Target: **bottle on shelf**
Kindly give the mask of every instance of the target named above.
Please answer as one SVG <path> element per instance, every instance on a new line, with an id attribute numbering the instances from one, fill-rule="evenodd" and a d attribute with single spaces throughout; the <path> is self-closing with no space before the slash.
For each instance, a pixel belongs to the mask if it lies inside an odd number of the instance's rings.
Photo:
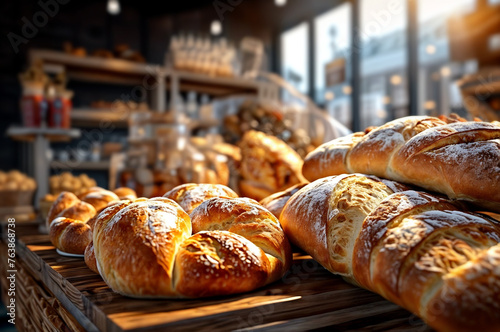
<path id="1" fill-rule="evenodd" d="M 191 119 L 197 119 L 199 115 L 198 110 L 199 108 L 197 102 L 197 96 L 196 92 L 192 91 L 189 91 L 186 106 L 186 115 Z"/>

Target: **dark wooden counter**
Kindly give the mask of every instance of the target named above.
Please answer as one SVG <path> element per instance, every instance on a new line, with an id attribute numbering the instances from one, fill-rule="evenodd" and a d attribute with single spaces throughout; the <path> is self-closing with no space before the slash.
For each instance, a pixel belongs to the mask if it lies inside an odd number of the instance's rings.
<path id="1" fill-rule="evenodd" d="M 18 255 L 34 278 L 45 285 L 75 319 L 87 330 L 115 331 L 198 330 L 280 330 L 285 331 L 314 329 L 328 327 L 333 331 L 429 331 L 427 327 L 412 314 L 377 295 L 344 282 L 340 277 L 334 276 L 309 257 L 299 254 L 294 254 L 294 263 L 290 273 L 279 281 L 264 288 L 249 293 L 233 296 L 196 300 L 141 300 L 128 298 L 114 293 L 103 281 L 100 276 L 89 270 L 82 259 L 65 257 L 57 254 L 46 235 L 32 235 L 19 238 L 17 248 Z"/>

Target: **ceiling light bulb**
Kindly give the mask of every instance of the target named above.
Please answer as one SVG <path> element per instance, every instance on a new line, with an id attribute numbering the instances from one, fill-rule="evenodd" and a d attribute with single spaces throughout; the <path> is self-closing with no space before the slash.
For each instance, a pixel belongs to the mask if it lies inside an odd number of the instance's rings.
<path id="1" fill-rule="evenodd" d="M 443 66 L 440 70 L 440 72 L 443 77 L 447 77 L 451 75 L 451 71 L 450 67 L 446 66 Z"/>
<path id="2" fill-rule="evenodd" d="M 426 46 L 426 52 L 429 54 L 435 54 L 436 52 L 436 47 L 434 45 L 430 44 Z"/>
<path id="3" fill-rule="evenodd" d="M 397 75 L 393 75 L 392 77 L 391 75 L 390 81 L 393 85 L 397 85 L 401 84 L 402 80 L 401 76 Z"/>
<path id="4" fill-rule="evenodd" d="M 108 14 L 115 15 L 119 14 L 121 10 L 119 0 L 108 0 L 107 7 Z"/>
<path id="5" fill-rule="evenodd" d="M 275 0 L 275 5 L 280 7 L 286 5 L 287 1 L 288 0 Z"/>
<path id="6" fill-rule="evenodd" d="M 329 91 L 327 91 L 324 96 L 325 100 L 330 101 L 334 99 L 335 98 L 335 94 L 333 92 Z"/>
<path id="7" fill-rule="evenodd" d="M 218 35 L 220 35 L 222 31 L 222 25 L 220 21 L 218 20 L 213 20 L 210 27 L 211 34 L 215 36 Z"/>

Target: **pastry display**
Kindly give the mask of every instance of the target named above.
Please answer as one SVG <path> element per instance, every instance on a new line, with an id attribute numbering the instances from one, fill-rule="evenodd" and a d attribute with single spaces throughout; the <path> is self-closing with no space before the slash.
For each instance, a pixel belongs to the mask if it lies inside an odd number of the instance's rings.
<path id="1" fill-rule="evenodd" d="M 13 170 L 6 172 L 0 171 L 0 191 L 33 191 L 37 188 L 36 182 L 34 179 L 21 172 L 17 170 Z"/>
<path id="2" fill-rule="evenodd" d="M 143 111 L 145 112 L 149 110 L 149 105 L 145 102 L 137 102 L 130 100 L 121 100 L 117 99 L 117 100 L 111 102 L 103 100 L 98 100 L 90 102 L 90 107 L 94 109 L 102 109 L 111 110 L 114 112 L 121 112 L 119 111 L 126 112 L 124 111 L 131 112 L 138 112 Z"/>
<path id="3" fill-rule="evenodd" d="M 226 116 L 224 119 L 223 131 L 224 139 L 230 143 L 235 143 L 241 140 L 245 133 L 250 130 L 254 130 L 261 131 L 269 135 L 275 136 L 287 143 L 291 147 L 303 158 L 319 144 L 319 142 L 315 145 L 304 130 L 293 128 L 291 121 L 285 118 L 282 112 L 277 108 L 259 103 L 254 101 L 248 100 L 242 104 L 236 114 Z"/>
<path id="4" fill-rule="evenodd" d="M 107 284 L 117 293 L 135 298 L 174 298 L 183 297 L 192 298 L 241 293 L 261 287 L 282 277 L 291 264 L 291 252 L 289 244 L 276 218 L 254 200 L 239 198 L 217 197 L 206 200 L 191 212 L 191 218 L 174 200 L 160 197 L 149 199 L 138 199 L 134 201 L 123 201 L 110 206 L 96 218 L 92 234 L 94 240 L 85 253 L 87 265 L 99 273 Z"/>
<path id="5" fill-rule="evenodd" d="M 241 178 L 239 184 L 240 194 L 254 199 L 259 200 L 277 192 L 282 191 L 294 185 L 302 182 L 306 182 L 301 173 L 301 170 L 303 161 L 297 153 L 284 142 L 277 138 L 258 131 L 248 131 L 243 137 L 239 145 L 241 149 L 242 158 L 239 170 Z"/>
<path id="6" fill-rule="evenodd" d="M 119 201 L 118 196 L 112 192 L 98 187 L 94 187 L 83 193 L 78 197 L 74 194 L 70 192 L 62 192 L 56 199 L 48 213 L 46 220 L 47 227 L 49 230 L 49 236 L 52 243 L 56 248 L 63 252 L 71 254 L 84 254 L 85 249 L 92 239 L 92 232 L 88 222 L 111 203 Z"/>
<path id="7" fill-rule="evenodd" d="M 327 269 L 351 282 L 374 292 L 418 315 L 429 325 L 439 331 L 498 331 L 500 327 L 500 269 L 500 223 L 484 215 L 467 212 L 462 204 L 414 190 L 397 191 L 398 186 L 391 188 L 375 177 L 358 174 L 322 178 L 306 186 L 290 198 L 281 215 L 281 223 L 286 234 L 292 242 L 307 252 Z"/>
<path id="8" fill-rule="evenodd" d="M 128 44 L 118 44 L 115 48 L 113 52 L 109 50 L 103 49 L 97 49 L 89 53 L 84 47 L 75 47 L 71 42 L 67 41 L 63 43 L 63 51 L 68 54 L 79 57 L 85 57 L 89 55 L 94 57 L 98 57 L 108 59 L 115 58 L 122 59 L 135 62 L 144 63 L 147 62 L 140 52 L 131 49 Z"/>
<path id="9" fill-rule="evenodd" d="M 498 163 L 500 159 L 500 127 L 492 123 L 452 121 L 448 123 L 438 118 L 422 116 L 413 116 L 395 120 L 365 133 L 357 133 L 325 143 L 306 157 L 303 168 L 303 175 L 311 181 L 327 176 L 348 173 L 366 173 L 418 186 L 428 190 L 442 193 L 453 199 L 461 199 L 469 201 L 488 210 L 500 211 L 500 174 Z"/>
<path id="10" fill-rule="evenodd" d="M 53 195 L 57 195 L 64 191 L 71 192 L 77 194 L 88 191 L 91 188 L 96 186 L 96 181 L 84 173 L 78 176 L 74 176 L 69 172 L 64 172 L 58 175 L 51 176 L 49 180 L 50 192 Z"/>

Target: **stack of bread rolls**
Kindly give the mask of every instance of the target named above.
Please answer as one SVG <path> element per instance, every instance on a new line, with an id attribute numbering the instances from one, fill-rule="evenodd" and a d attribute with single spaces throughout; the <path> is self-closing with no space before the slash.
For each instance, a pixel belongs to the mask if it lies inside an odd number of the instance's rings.
<path id="1" fill-rule="evenodd" d="M 116 193 L 123 195 L 127 195 L 121 198 L 136 199 L 135 192 L 127 188 L 118 188 L 116 192 L 109 191 L 99 187 L 93 187 L 77 196 L 70 192 L 62 192 L 57 198 L 51 207 L 46 218 L 47 227 L 50 239 L 54 246 L 64 253 L 83 255 L 86 248 L 92 239 L 91 224 L 95 221 L 95 217 L 110 204 L 117 202 L 121 199 Z"/>
<path id="2" fill-rule="evenodd" d="M 17 170 L 13 170 L 6 172 L 0 171 L 0 191 L 33 191 L 37 188 L 36 182 L 34 179 L 21 172 Z"/>
<path id="3" fill-rule="evenodd" d="M 85 260 L 90 269 L 101 275 L 104 280 L 114 291 L 127 296 L 142 298 L 170 298 L 185 297 L 190 298 L 232 294 L 249 291 L 277 280 L 288 270 L 292 260 L 290 246 L 276 217 L 256 202 L 247 198 L 236 198 L 233 191 L 220 185 L 200 185 L 188 184 L 174 189 L 165 195 L 178 201 L 163 197 L 122 201 L 110 205 L 99 214 L 92 225 L 92 240 L 85 252 Z M 189 216 L 184 209 L 191 212 Z"/>

